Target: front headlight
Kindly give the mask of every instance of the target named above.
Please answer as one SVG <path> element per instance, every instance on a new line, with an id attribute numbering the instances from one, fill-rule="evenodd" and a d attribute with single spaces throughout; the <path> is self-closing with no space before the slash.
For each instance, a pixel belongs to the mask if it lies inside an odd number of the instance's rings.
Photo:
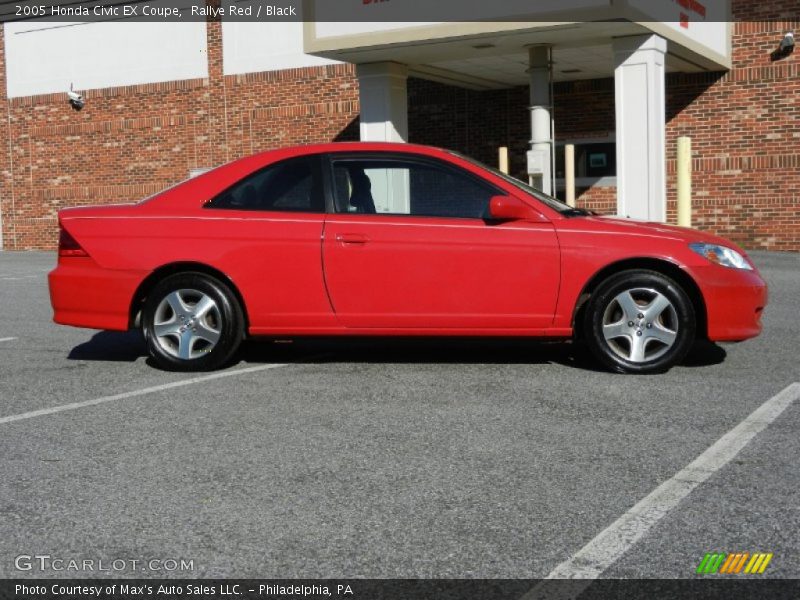
<path id="1" fill-rule="evenodd" d="M 702 243 L 693 243 L 689 245 L 692 250 L 714 263 L 731 268 L 747 270 L 752 270 L 753 268 L 745 258 L 738 252 L 730 248 L 721 245 Z"/>

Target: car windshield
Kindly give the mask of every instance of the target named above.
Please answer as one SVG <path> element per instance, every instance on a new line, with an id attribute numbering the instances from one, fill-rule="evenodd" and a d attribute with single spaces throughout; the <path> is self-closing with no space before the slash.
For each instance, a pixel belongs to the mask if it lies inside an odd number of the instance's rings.
<path id="1" fill-rule="evenodd" d="M 572 207 L 565 203 L 536 189 L 525 183 L 477 160 L 454 151 L 448 151 L 452 154 L 494 174 L 523 192 L 534 197 L 551 208 L 566 216 L 584 216 L 592 214 L 588 210 Z"/>

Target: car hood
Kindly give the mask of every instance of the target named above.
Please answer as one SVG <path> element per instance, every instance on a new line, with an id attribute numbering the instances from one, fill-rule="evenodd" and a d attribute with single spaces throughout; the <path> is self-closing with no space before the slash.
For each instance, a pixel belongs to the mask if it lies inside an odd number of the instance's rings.
<path id="1" fill-rule="evenodd" d="M 633 219 L 608 216 L 593 215 L 585 217 L 575 217 L 565 222 L 572 228 L 595 232 L 616 233 L 623 235 L 633 235 L 675 240 L 687 243 L 701 242 L 724 245 L 732 248 L 744 254 L 743 250 L 736 244 L 724 238 L 695 229 Z"/>

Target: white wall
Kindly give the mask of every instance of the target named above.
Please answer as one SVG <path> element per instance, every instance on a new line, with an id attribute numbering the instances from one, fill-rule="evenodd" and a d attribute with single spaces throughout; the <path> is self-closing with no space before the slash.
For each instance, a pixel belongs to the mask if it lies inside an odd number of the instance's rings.
<path id="1" fill-rule="evenodd" d="M 550 14 L 561 13 L 582 9 L 599 9 L 611 7 L 611 0 L 504 0 L 491 2 L 486 0 L 406 0 L 399 2 L 352 0 L 308 0 L 313 7 L 316 20 L 315 32 L 318 39 L 378 32 L 418 28 L 435 25 L 451 24 L 453 15 L 469 15 L 470 20 L 485 19 L 490 22 L 523 17 L 533 22 Z M 423 15 L 432 21 L 418 22 L 403 21 L 411 15 Z"/>
<path id="2" fill-rule="evenodd" d="M 223 68 L 225 74 L 239 74 L 243 73 L 307 67 L 330 64 L 337 62 L 303 53 L 303 23 L 298 21 L 270 22 L 239 22 L 223 21 L 222 29 L 223 35 Z"/>
<path id="3" fill-rule="evenodd" d="M 678 2 L 653 2 L 653 0 L 628 0 L 630 7 L 642 12 L 648 20 L 662 22 L 675 32 L 685 36 L 715 52 L 723 56 L 729 56 L 730 41 L 728 35 L 728 25 L 726 21 L 730 21 L 730 0 L 704 0 L 696 4 L 702 7 L 702 12 L 684 7 Z M 688 23 L 681 25 L 681 15 L 688 17 Z"/>
<path id="4" fill-rule="evenodd" d="M 204 22 L 148 23 L 114 22 L 82 23 L 50 23 L 10 22 L 5 24 L 5 52 L 7 68 L 7 90 L 9 98 L 66 91 L 72 82 L 78 90 L 207 77 L 206 26 Z"/>

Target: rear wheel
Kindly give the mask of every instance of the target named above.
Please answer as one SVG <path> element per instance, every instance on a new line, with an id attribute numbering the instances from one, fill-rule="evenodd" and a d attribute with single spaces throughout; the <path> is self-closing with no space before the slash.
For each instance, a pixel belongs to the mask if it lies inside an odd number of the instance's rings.
<path id="1" fill-rule="evenodd" d="M 233 356 L 243 339 L 243 319 L 241 307 L 227 286 L 213 278 L 201 273 L 182 273 L 167 277 L 156 285 L 150 292 L 144 305 L 142 326 L 150 355 L 159 367 L 169 370 L 188 371 L 209 371 L 225 366 Z"/>
<path id="2" fill-rule="evenodd" d="M 673 280 L 658 272 L 642 270 L 620 272 L 604 281 L 591 296 L 584 317 L 584 329 L 587 343 L 595 357 L 610 369 L 618 372 L 647 374 L 666 371 L 685 357 L 694 339 L 696 326 L 693 305 L 684 290 Z"/>

